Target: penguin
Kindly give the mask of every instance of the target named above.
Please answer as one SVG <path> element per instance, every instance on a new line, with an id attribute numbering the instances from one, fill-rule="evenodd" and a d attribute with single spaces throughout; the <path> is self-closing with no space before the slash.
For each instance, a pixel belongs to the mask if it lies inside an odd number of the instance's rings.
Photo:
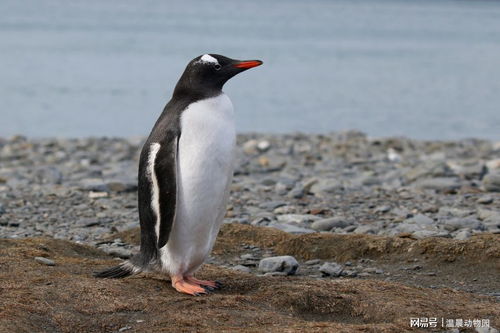
<path id="1" fill-rule="evenodd" d="M 237 60 L 216 54 L 204 54 L 190 61 L 176 85 L 172 96 L 154 126 L 141 151 L 138 175 L 138 202 L 141 236 L 140 252 L 117 266 L 95 273 L 97 278 L 121 278 L 145 271 L 157 271 L 170 275 L 172 286 L 179 292 L 197 296 L 222 287 L 220 282 L 196 279 L 193 274 L 201 267 L 211 251 L 225 215 L 235 160 L 236 137 L 232 102 L 222 89 L 228 80 L 239 73 L 262 64 L 260 60 Z"/>

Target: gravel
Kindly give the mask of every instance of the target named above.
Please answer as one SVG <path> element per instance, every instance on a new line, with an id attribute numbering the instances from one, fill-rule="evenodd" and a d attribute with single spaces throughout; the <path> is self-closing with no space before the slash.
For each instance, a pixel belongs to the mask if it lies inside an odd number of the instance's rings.
<path id="1" fill-rule="evenodd" d="M 238 136 L 237 161 L 225 223 L 239 223 L 273 227 L 294 234 L 321 232 L 387 235 L 409 234 L 412 238 L 443 237 L 466 238 L 482 232 L 500 233 L 500 152 L 498 143 L 483 140 L 469 139 L 453 141 L 421 141 L 404 138 L 369 138 L 357 130 L 323 135 L 286 134 L 282 135 L 255 134 Z M 120 258 L 128 258 L 135 248 L 114 244 L 98 244 L 102 239 L 116 232 L 138 227 L 137 194 L 137 164 L 143 140 L 135 138 L 28 139 L 20 136 L 0 140 L 0 237 L 9 238 L 44 236 L 66 239 L 99 247 Z"/>

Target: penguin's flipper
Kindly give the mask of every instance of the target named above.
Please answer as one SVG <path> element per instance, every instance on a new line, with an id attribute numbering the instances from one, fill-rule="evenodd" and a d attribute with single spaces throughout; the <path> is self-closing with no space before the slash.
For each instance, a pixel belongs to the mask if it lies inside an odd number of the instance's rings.
<path id="1" fill-rule="evenodd" d="M 158 201 L 161 208 L 159 213 L 160 217 L 159 233 L 158 238 L 158 249 L 159 249 L 166 245 L 175 217 L 177 201 L 177 164 L 178 142 L 179 136 L 174 136 L 169 142 L 162 144 L 155 159 L 154 168 L 157 184 L 159 191 Z"/>

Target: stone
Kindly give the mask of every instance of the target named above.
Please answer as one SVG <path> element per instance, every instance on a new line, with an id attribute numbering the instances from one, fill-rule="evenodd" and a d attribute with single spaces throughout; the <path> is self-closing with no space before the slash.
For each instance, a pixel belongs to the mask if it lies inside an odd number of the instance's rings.
<path id="1" fill-rule="evenodd" d="M 98 192 L 108 192 L 109 190 L 108 186 L 107 185 L 102 179 L 94 178 L 86 178 L 88 179 L 84 179 L 80 180 L 79 184 L 79 188 L 83 190 Z"/>
<path id="2" fill-rule="evenodd" d="M 462 229 L 455 234 L 454 238 L 458 240 L 465 240 L 469 239 L 472 235 L 471 231 L 468 229 Z"/>
<path id="3" fill-rule="evenodd" d="M 242 147 L 245 154 L 250 155 L 252 155 L 258 153 L 257 149 L 258 141 L 253 139 L 252 140 L 248 140 L 248 141 L 244 143 Z"/>
<path id="4" fill-rule="evenodd" d="M 0 215 L 5 214 L 6 212 L 5 208 L 1 202 L 0 204 Z"/>
<path id="5" fill-rule="evenodd" d="M 39 263 L 42 264 L 49 266 L 55 266 L 55 262 L 53 260 L 43 257 L 34 257 L 34 260 Z"/>
<path id="6" fill-rule="evenodd" d="M 351 224 L 347 222 L 346 223 L 345 219 L 338 217 L 332 217 L 334 218 L 329 218 L 315 221 L 311 224 L 311 228 L 318 231 L 329 231 L 334 228 L 344 228 L 349 225 Z"/>
<path id="7" fill-rule="evenodd" d="M 377 213 L 386 213 L 390 211 L 391 209 L 391 207 L 387 205 L 382 205 L 384 206 L 379 206 L 375 208 L 374 212 Z"/>
<path id="8" fill-rule="evenodd" d="M 259 271 L 264 273 L 275 272 L 282 272 L 288 275 L 293 275 L 297 270 L 299 266 L 298 262 L 294 257 L 290 256 L 277 256 L 275 257 L 270 257 L 260 260 L 258 268 Z"/>
<path id="9" fill-rule="evenodd" d="M 259 206 L 259 208 L 267 210 L 273 210 L 279 207 L 286 206 L 287 203 L 283 201 L 264 201 L 266 202 L 262 202 Z"/>
<path id="10" fill-rule="evenodd" d="M 455 190 L 461 187 L 460 181 L 458 178 L 446 177 L 441 177 L 437 178 L 428 178 L 420 179 L 414 183 L 414 186 L 419 189 L 430 190 L 442 191 L 446 191 Z"/>
<path id="11" fill-rule="evenodd" d="M 482 181 L 482 186 L 485 191 L 490 192 L 500 192 L 500 172 L 496 171 L 498 172 L 486 174 Z"/>
<path id="12" fill-rule="evenodd" d="M 272 227 L 292 234 L 304 234 L 313 233 L 316 231 L 315 230 L 307 228 L 299 227 L 295 225 L 288 224 L 278 223 L 273 222 L 268 225 L 268 227 Z"/>
<path id="13" fill-rule="evenodd" d="M 492 203 L 493 203 L 494 200 L 493 197 L 489 196 L 483 196 L 479 198 L 478 198 L 476 202 L 480 204 L 488 205 Z"/>
<path id="14" fill-rule="evenodd" d="M 321 218 L 320 217 L 310 214 L 285 214 L 283 215 L 278 215 L 277 218 L 278 222 L 284 223 L 288 223 L 299 224 L 318 220 Z"/>
<path id="15" fill-rule="evenodd" d="M 108 196 L 108 193 L 106 192 L 98 192 L 90 191 L 88 195 L 88 197 L 92 199 L 103 198 Z"/>
<path id="16" fill-rule="evenodd" d="M 473 218 L 469 218 L 465 217 L 467 218 L 453 218 L 442 221 L 443 224 L 445 229 L 449 231 L 454 231 L 459 229 L 468 228 L 475 230 L 480 230 L 484 229 L 484 227 L 482 223 L 478 220 Z"/>
<path id="17" fill-rule="evenodd" d="M 309 260 L 304 263 L 305 265 L 309 265 L 309 266 L 318 264 L 322 261 L 319 259 L 312 259 L 310 260 Z"/>
<path id="18" fill-rule="evenodd" d="M 269 141 L 265 140 L 261 140 L 263 141 L 258 142 L 257 146 L 256 146 L 259 151 L 261 152 L 265 152 L 270 149 L 271 145 Z"/>
<path id="19" fill-rule="evenodd" d="M 250 273 L 251 271 L 252 270 L 248 267 L 243 265 L 237 265 L 233 267 L 232 266 L 232 270 L 238 271 L 246 273 Z"/>
<path id="20" fill-rule="evenodd" d="M 59 169 L 53 166 L 43 166 L 45 167 L 40 167 L 35 170 L 35 180 L 40 184 L 61 184 L 63 179 L 63 175 Z"/>
<path id="21" fill-rule="evenodd" d="M 339 277 L 343 271 L 343 267 L 337 263 L 333 262 L 325 262 L 319 269 L 321 273 L 326 276 Z"/>
<path id="22" fill-rule="evenodd" d="M 342 182 L 336 179 L 327 178 L 325 179 L 320 179 L 310 187 L 309 192 L 315 195 L 319 195 L 321 196 L 325 194 L 332 193 L 334 193 L 339 190 L 343 190 L 344 186 L 343 186 Z"/>
<path id="23" fill-rule="evenodd" d="M 131 257 L 132 255 L 132 251 L 128 249 L 123 247 L 107 246 L 105 247 L 101 247 L 100 249 L 104 251 L 106 253 L 114 257 L 118 257 L 122 259 L 127 259 Z"/>
<path id="24" fill-rule="evenodd" d="M 355 228 L 353 232 L 357 234 L 375 234 L 378 232 L 377 228 L 371 225 L 361 225 Z"/>

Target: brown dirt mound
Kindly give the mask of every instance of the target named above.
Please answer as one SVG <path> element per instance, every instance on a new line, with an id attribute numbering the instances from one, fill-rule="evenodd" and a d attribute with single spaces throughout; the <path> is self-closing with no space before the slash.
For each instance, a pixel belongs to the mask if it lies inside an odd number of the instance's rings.
<path id="1" fill-rule="evenodd" d="M 294 277 L 259 277 L 207 265 L 199 276 L 224 281 L 224 289 L 209 296 L 195 297 L 182 295 L 174 291 L 165 277 L 154 274 L 145 274 L 121 280 L 98 280 L 91 277 L 91 272 L 116 263 L 101 252 L 89 247 L 60 240 L 37 238 L 21 240 L 0 240 L 0 332 L 117 332 L 121 327 L 124 332 L 191 332 L 206 331 L 233 332 L 237 330 L 252 332 L 272 331 L 277 332 L 400 332 L 409 330 L 409 317 L 490 318 L 494 327 L 499 325 L 500 309 L 494 299 L 448 289 L 434 289 L 410 287 L 401 284 L 372 280 L 316 280 Z M 267 230 L 261 236 L 259 228 L 243 226 L 224 226 L 216 251 L 222 251 L 232 244 L 246 243 L 279 248 L 284 243 L 304 238 Z M 51 257 L 57 266 L 46 266 L 35 262 L 34 256 Z"/>

